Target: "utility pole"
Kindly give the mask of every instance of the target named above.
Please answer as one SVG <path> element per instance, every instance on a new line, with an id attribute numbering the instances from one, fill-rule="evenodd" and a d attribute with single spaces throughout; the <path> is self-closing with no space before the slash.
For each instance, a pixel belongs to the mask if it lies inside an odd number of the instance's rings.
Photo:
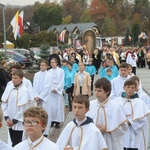
<path id="1" fill-rule="evenodd" d="M 5 5 L 0 3 L 0 5 L 3 9 L 3 25 L 4 39 L 4 43 L 5 55 L 6 53 L 6 33 L 5 20 Z"/>

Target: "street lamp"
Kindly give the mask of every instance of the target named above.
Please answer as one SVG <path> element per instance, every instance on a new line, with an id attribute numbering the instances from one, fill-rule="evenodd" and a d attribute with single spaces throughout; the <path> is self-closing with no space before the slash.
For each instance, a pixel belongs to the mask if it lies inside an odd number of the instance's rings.
<path id="1" fill-rule="evenodd" d="M 5 5 L 0 3 L 0 7 L 4 8 L 3 9 L 3 28 L 4 32 L 3 30 L 4 34 L 4 44 L 5 54 L 6 52 L 6 34 L 5 21 Z"/>

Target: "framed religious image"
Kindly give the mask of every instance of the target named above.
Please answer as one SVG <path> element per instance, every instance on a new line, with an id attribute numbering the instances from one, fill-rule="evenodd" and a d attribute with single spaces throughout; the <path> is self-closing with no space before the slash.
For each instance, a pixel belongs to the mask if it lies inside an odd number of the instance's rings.
<path id="1" fill-rule="evenodd" d="M 86 49 L 88 50 L 90 56 L 92 56 L 92 54 L 95 48 L 96 44 L 96 34 L 94 30 L 90 29 L 87 30 L 86 29 L 83 33 L 82 38 L 82 45 L 86 45 Z"/>

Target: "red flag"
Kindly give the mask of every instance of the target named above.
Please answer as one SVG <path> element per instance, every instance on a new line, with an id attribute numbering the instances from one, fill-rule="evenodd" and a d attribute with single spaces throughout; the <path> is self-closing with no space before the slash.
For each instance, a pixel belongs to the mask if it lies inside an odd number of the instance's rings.
<path id="1" fill-rule="evenodd" d="M 15 41 L 18 35 L 19 38 L 20 37 L 22 36 L 23 28 L 23 10 L 19 15 L 19 9 L 13 18 L 11 22 L 12 23 L 10 23 L 13 28 L 13 30 Z"/>
<path id="2" fill-rule="evenodd" d="M 59 37 L 59 41 L 60 41 L 64 42 L 65 36 L 65 34 L 66 30 L 63 30 L 60 35 Z"/>
<path id="3" fill-rule="evenodd" d="M 21 37 L 23 32 L 23 16 L 24 12 L 23 11 L 19 14 L 18 19 L 18 36 Z"/>

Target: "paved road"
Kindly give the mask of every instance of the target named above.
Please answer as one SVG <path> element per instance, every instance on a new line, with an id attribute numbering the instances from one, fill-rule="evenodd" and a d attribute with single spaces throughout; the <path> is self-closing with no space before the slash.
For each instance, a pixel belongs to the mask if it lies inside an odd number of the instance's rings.
<path id="1" fill-rule="evenodd" d="M 147 69 L 147 68 L 143 68 L 141 69 L 137 69 L 137 75 L 140 79 L 142 83 L 143 88 L 145 91 L 146 92 L 150 95 L 150 70 Z M 3 121 L 3 126 L 1 130 L 0 131 L 0 139 L 4 141 L 5 142 L 7 142 L 7 130 L 5 126 L 5 124 Z M 64 124 L 60 130 L 58 131 L 60 131 L 58 134 L 59 136 L 59 133 L 60 133 L 63 128 L 68 122 L 72 120 L 73 116 L 72 112 L 68 112 L 70 113 L 67 113 L 66 118 L 66 120 Z M 52 129 L 51 129 L 50 133 L 55 133 L 55 132 L 56 131 L 54 128 Z M 95 99 L 95 96 L 91 96 L 90 99 L 91 100 Z M 95 77 L 95 79 L 96 81 L 99 77 L 97 74 Z M 150 150 L 150 139 L 149 142 L 149 149 L 147 150 Z M 56 141 L 57 137 L 56 138 L 52 141 Z M 150 118 L 149 120 L 149 126 L 150 124 Z M 50 136 L 50 140 L 51 138 L 53 136 Z M 55 130 L 54 132 L 53 129 L 54 130 Z M 149 132 L 150 134 L 150 131 Z"/>
<path id="2" fill-rule="evenodd" d="M 143 69 L 137 69 L 137 75 L 140 79 L 142 83 L 143 90 L 150 96 L 150 70 L 146 68 L 141 68 Z M 148 118 L 149 126 L 149 146 L 148 150 L 150 150 L 150 114 Z"/>

